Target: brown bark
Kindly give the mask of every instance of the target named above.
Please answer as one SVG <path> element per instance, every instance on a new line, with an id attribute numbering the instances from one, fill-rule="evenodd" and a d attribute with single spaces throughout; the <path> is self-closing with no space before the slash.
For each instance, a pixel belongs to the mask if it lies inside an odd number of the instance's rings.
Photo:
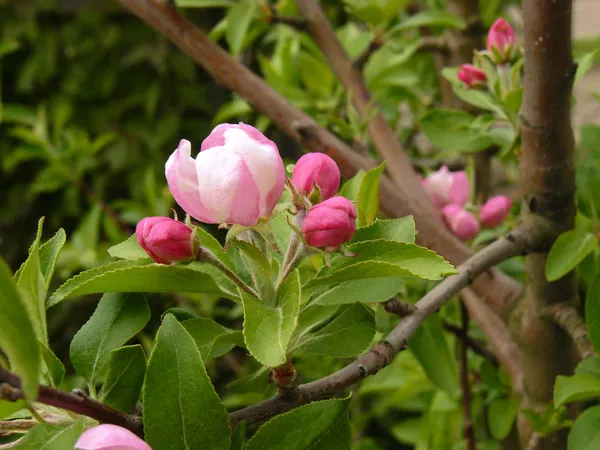
<path id="1" fill-rule="evenodd" d="M 571 0 L 524 0 L 525 50 L 524 94 L 520 117 L 522 138 L 521 179 L 522 194 L 525 200 L 523 220 L 545 221 L 550 232 L 547 240 L 537 253 L 530 254 L 526 260 L 527 280 L 526 297 L 517 318 L 517 335 L 524 358 L 524 407 L 542 410 L 552 399 L 554 382 L 557 375 L 571 373 L 573 366 L 570 355 L 571 343 L 568 334 L 543 313 L 549 306 L 563 304 L 576 306 L 578 301 L 576 277 L 574 271 L 555 282 L 547 282 L 544 272 L 548 249 L 560 233 L 573 227 L 575 211 L 575 179 L 573 161 L 574 140 L 571 125 L 571 95 L 575 66 L 572 59 L 571 38 Z M 566 432 L 561 432 L 543 439 L 544 450 L 566 448 Z M 526 421 L 521 421 L 521 439 L 524 446 L 531 439 L 531 430 Z"/>

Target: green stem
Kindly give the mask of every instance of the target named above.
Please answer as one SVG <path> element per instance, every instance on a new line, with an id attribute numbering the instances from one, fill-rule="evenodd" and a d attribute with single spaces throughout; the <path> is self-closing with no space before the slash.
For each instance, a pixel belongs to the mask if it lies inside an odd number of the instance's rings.
<path id="1" fill-rule="evenodd" d="M 249 286 L 234 272 L 221 261 L 216 255 L 206 248 L 200 247 L 197 259 L 199 261 L 204 261 L 216 267 L 224 273 L 228 277 L 241 289 L 247 293 L 259 299 L 258 293 L 254 289 Z"/>
<path id="2" fill-rule="evenodd" d="M 305 252 L 305 246 L 301 241 L 298 232 L 292 228 L 290 239 L 286 253 L 283 259 L 277 280 L 275 286 L 277 289 L 283 281 L 295 267 Z M 300 229 L 303 220 L 306 214 L 305 210 L 299 210 L 294 220 L 294 227 Z"/>

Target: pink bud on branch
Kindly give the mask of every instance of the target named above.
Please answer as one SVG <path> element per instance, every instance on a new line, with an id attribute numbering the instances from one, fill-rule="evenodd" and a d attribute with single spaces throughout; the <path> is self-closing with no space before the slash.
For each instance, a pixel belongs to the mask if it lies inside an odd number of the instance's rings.
<path id="1" fill-rule="evenodd" d="M 322 153 L 309 153 L 304 155 L 299 159 L 294 167 L 292 175 L 292 183 L 297 190 L 309 197 L 317 186 L 320 191 L 320 201 L 326 200 L 334 196 L 338 191 L 341 177 L 339 168 L 333 159 Z"/>
<path id="2" fill-rule="evenodd" d="M 442 166 L 440 170 L 432 173 L 424 180 L 421 183 L 431 199 L 435 207 L 440 209 L 449 204 L 454 204 L 462 206 L 468 201 L 470 194 L 469 181 L 467 175 L 464 171 L 454 172 L 449 172 L 447 166 Z"/>
<path id="3" fill-rule="evenodd" d="M 475 216 L 458 205 L 451 204 L 443 208 L 442 215 L 443 221 L 451 232 L 460 239 L 464 241 L 474 238 L 480 230 L 480 226 Z"/>
<path id="4" fill-rule="evenodd" d="M 485 72 L 471 64 L 463 64 L 457 74 L 458 78 L 469 88 L 480 86 L 486 86 L 487 80 Z"/>
<path id="5" fill-rule="evenodd" d="M 487 49 L 491 58 L 498 64 L 504 63 L 512 59 L 515 53 L 516 47 L 516 40 L 514 28 L 505 20 L 500 18 L 494 22 L 489 31 L 487 37 Z"/>
<path id="6" fill-rule="evenodd" d="M 494 228 L 499 226 L 505 221 L 509 214 L 512 206 L 512 202 L 510 198 L 506 196 L 497 196 L 488 200 L 482 207 L 479 213 L 479 217 L 482 225 L 487 228 Z"/>
<path id="7" fill-rule="evenodd" d="M 76 450 L 152 450 L 150 446 L 132 432 L 122 427 L 110 424 L 103 424 L 91 428 L 85 431 L 80 437 L 75 446 Z"/>
<path id="8" fill-rule="evenodd" d="M 355 221 L 357 216 L 357 212 L 352 202 L 344 197 L 336 196 L 314 206 L 309 210 L 304 219 L 302 225 L 302 234 L 307 244 L 312 247 L 323 248 L 329 251 L 335 251 L 344 243 L 351 239 L 354 234 L 356 227 Z"/>
<path id="9" fill-rule="evenodd" d="M 277 146 L 254 127 L 242 123 L 238 124 L 219 124 L 202 143 L 201 150 L 195 160 L 191 156 L 191 143 L 183 139 L 166 164 L 166 175 L 170 191 L 179 205 L 191 216 L 204 223 L 223 223 L 253 226 L 262 218 L 269 217 L 281 197 L 285 183 L 285 170 Z"/>
<path id="10" fill-rule="evenodd" d="M 136 229 L 136 238 L 139 244 L 150 257 L 156 262 L 162 264 L 168 264 L 172 262 L 191 258 L 195 255 L 193 234 L 193 230 L 183 223 L 166 217 L 147 217 L 138 223 Z"/>

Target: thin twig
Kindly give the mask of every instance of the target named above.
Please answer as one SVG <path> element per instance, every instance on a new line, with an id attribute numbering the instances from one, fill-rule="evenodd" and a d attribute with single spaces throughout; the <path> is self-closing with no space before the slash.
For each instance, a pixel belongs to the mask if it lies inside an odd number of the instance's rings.
<path id="1" fill-rule="evenodd" d="M 339 371 L 318 380 L 298 386 L 293 397 L 277 395 L 261 403 L 230 413 L 230 422 L 233 428 L 243 420 L 249 425 L 260 422 L 291 409 L 296 406 L 316 400 L 330 397 L 337 392 L 366 377 L 376 373 L 392 361 L 396 354 L 405 349 L 408 341 L 427 317 L 435 312 L 455 295 L 471 283 L 475 277 L 492 266 L 506 259 L 524 253 L 528 246 L 528 234 L 522 230 L 517 229 L 506 237 L 499 239 L 471 257 L 462 265 L 457 268 L 458 273 L 446 278 L 417 303 L 415 312 L 402 320 L 385 339 L 359 358 Z"/>
<path id="2" fill-rule="evenodd" d="M 567 332 L 574 342 L 579 352 L 582 359 L 597 356 L 587 331 L 585 323 L 575 307 L 565 304 L 559 304 L 548 307 L 545 313 Z"/>
<path id="3" fill-rule="evenodd" d="M 531 435 L 531 437 L 527 446 L 526 450 L 539 450 L 542 439 L 541 435 L 535 432 Z"/>
<path id="4" fill-rule="evenodd" d="M 101 422 L 118 425 L 128 429 L 139 436 L 143 436 L 143 425 L 140 417 L 123 413 L 91 398 L 87 396 L 74 393 L 70 393 L 64 392 L 49 386 L 40 385 L 36 401 L 48 405 L 60 408 L 95 419 Z M 15 374 L 5 369 L 0 368 L 0 386 L 2 386 L 1 395 L 4 400 L 15 401 L 23 398 L 20 378 Z"/>
<path id="5" fill-rule="evenodd" d="M 280 271 L 276 283 L 276 287 L 278 287 L 295 267 L 304 253 L 304 245 L 301 241 L 298 232 L 292 228 L 287 250 L 282 261 Z M 294 219 L 294 227 L 300 229 L 302 225 L 302 222 L 306 214 L 306 210 L 299 209 Z"/>
<path id="6" fill-rule="evenodd" d="M 464 422 L 464 434 L 467 446 L 467 450 L 475 450 L 475 442 L 473 430 L 473 426 L 471 417 L 469 372 L 468 367 L 468 345 L 465 338 L 468 336 L 469 318 L 468 312 L 463 302 L 460 302 L 461 318 L 461 334 L 462 336 L 460 348 L 460 379 L 462 398 Z"/>
<path id="7" fill-rule="evenodd" d="M 443 320 L 443 326 L 445 330 L 450 332 L 457 336 L 460 340 L 466 344 L 473 352 L 481 356 L 486 359 L 489 363 L 498 368 L 499 364 L 497 357 L 485 346 L 485 344 L 473 338 L 469 335 L 465 333 L 462 328 L 447 322 Z"/>

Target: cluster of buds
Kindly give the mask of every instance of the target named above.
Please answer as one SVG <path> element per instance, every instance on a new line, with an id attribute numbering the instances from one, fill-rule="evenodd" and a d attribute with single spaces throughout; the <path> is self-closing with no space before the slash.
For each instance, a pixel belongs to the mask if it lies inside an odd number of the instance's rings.
<path id="1" fill-rule="evenodd" d="M 421 182 L 435 207 L 441 211 L 442 218 L 448 229 L 461 240 L 471 240 L 479 233 L 481 226 L 488 228 L 495 228 L 501 225 L 509 215 L 512 204 L 511 200 L 505 196 L 493 197 L 484 204 L 479 211 L 479 219 L 465 208 L 470 196 L 470 188 L 467 174 L 463 171 L 451 172 L 444 166 L 438 171 L 434 172 Z"/>
<path id="2" fill-rule="evenodd" d="M 176 201 L 188 215 L 203 223 L 235 225 L 251 227 L 269 219 L 283 192 L 286 179 L 284 165 L 277 146 L 254 127 L 242 123 L 218 125 L 202 143 L 200 152 L 194 160 L 191 155 L 191 143 L 181 139 L 179 146 L 167 161 L 165 170 L 169 188 Z M 320 153 L 309 153 L 300 158 L 294 168 L 290 183 L 295 195 L 301 196 L 299 203 L 307 211 L 300 231 L 305 242 L 312 247 L 334 251 L 353 236 L 357 214 L 354 205 L 346 198 L 335 196 L 340 186 L 340 171 L 335 161 L 328 156 Z M 156 263 L 168 264 L 197 257 L 199 245 L 196 234 L 187 224 L 165 217 L 148 217 L 139 222 L 136 229 L 137 242 Z"/>
<path id="3" fill-rule="evenodd" d="M 75 446 L 76 450 L 152 450 L 150 446 L 132 432 L 119 426 L 108 424 L 103 424 L 88 429 L 79 438 Z"/>
<path id="4" fill-rule="evenodd" d="M 514 28 L 505 20 L 499 17 L 493 24 L 488 32 L 486 43 L 487 52 L 484 52 L 494 64 L 501 65 L 509 63 L 515 59 L 518 54 L 518 50 Z M 457 74 L 460 81 L 462 81 L 467 88 L 486 88 L 488 81 L 486 73 L 482 68 L 472 64 L 463 64 Z"/>

